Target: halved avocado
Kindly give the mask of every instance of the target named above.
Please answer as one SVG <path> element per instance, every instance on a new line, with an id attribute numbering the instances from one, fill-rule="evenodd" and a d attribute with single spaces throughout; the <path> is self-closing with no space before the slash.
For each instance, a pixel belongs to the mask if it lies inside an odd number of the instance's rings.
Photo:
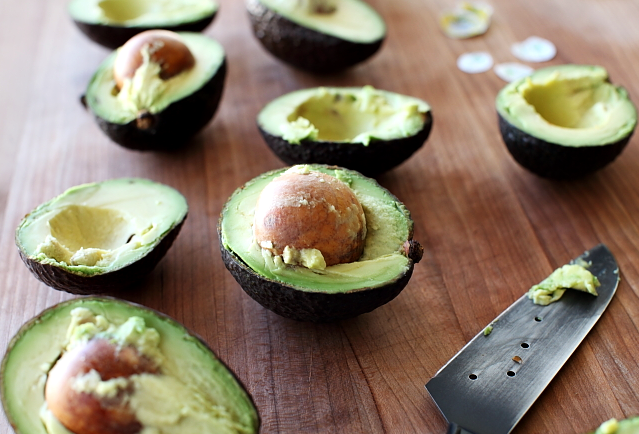
<path id="1" fill-rule="evenodd" d="M 332 166 L 309 165 L 275 170 L 256 177 L 234 192 L 223 208 L 218 226 L 218 232 L 222 257 L 227 268 L 247 294 L 263 306 L 282 316 L 300 321 L 327 322 L 353 317 L 371 311 L 395 298 L 407 284 L 413 272 L 414 264 L 420 260 L 423 253 L 421 245 L 413 239 L 413 222 L 407 209 L 398 199 L 374 180 L 354 171 Z M 256 205 L 261 193 L 274 179 L 291 172 L 309 173 L 318 172 L 330 175 L 347 184 L 353 191 L 364 211 L 366 226 L 363 254 L 354 262 L 327 266 L 324 270 L 284 264 L 257 243 L 253 233 L 253 222 Z"/>
<path id="2" fill-rule="evenodd" d="M 118 52 L 114 52 L 100 66 L 89 83 L 84 98 L 85 103 L 93 114 L 100 128 L 115 142 L 127 148 L 138 150 L 166 150 L 179 148 L 206 125 L 213 117 L 218 107 L 222 95 L 226 73 L 226 62 L 224 49 L 218 42 L 198 33 L 176 33 L 196 59 L 193 67 L 179 74 L 165 80 L 151 73 L 154 63 L 149 61 L 139 67 L 140 76 L 133 78 L 132 93 L 124 93 L 117 86 L 114 79 L 113 70 Z"/>
<path id="3" fill-rule="evenodd" d="M 114 49 L 122 45 L 132 37 L 141 32 L 152 29 L 164 29 L 173 31 L 198 32 L 204 30 L 213 20 L 218 9 L 218 4 L 213 0 L 72 0 L 68 6 L 68 12 L 79 29 L 95 42 L 109 48 Z"/>
<path id="4" fill-rule="evenodd" d="M 128 351 L 132 348 L 157 363 L 159 368 L 155 374 L 116 375 L 109 382 L 100 364 L 106 358 L 99 360 L 95 370 L 71 379 L 85 400 L 110 391 L 128 395 L 129 406 L 142 426 L 156 432 L 199 434 L 207 432 L 248 434 L 258 432 L 260 422 L 258 414 L 249 394 L 232 372 L 201 339 L 176 321 L 161 313 L 145 307 L 116 299 L 90 297 L 63 302 L 44 311 L 22 326 L 8 346 L 0 368 L 2 402 L 6 416 L 17 434 L 72 434 L 53 414 L 45 394 L 45 387 L 52 387 L 49 382 L 51 370 L 73 351 L 103 338 L 116 347 L 116 351 Z M 110 425 L 93 420 L 94 432 L 125 432 L 108 430 Z"/>
<path id="5" fill-rule="evenodd" d="M 129 286 L 142 278 L 151 271 L 166 253 L 177 236 L 187 215 L 188 208 L 186 200 L 177 190 L 165 185 L 142 179 L 115 179 L 98 183 L 84 184 L 71 188 L 59 196 L 39 206 L 25 217 L 17 228 L 15 239 L 21 258 L 37 279 L 56 289 L 77 294 L 91 294 L 117 291 Z"/>
<path id="6" fill-rule="evenodd" d="M 538 70 L 533 75 L 509 84 L 500 91 L 496 99 L 500 130 L 508 150 L 519 164 L 539 176 L 555 179 L 577 178 L 602 168 L 614 160 L 622 151 L 628 143 L 637 123 L 637 112 L 625 89 L 610 83 L 607 71 L 603 67 L 584 65 L 562 65 Z"/>
<path id="7" fill-rule="evenodd" d="M 384 20 L 371 6 L 360 0 L 247 0 L 247 7 L 255 36 L 270 53 L 284 62 L 301 69 L 316 73 L 331 73 L 343 70 L 367 59 L 379 50 L 386 35 L 386 26 Z"/>
<path id="8" fill-rule="evenodd" d="M 367 86 L 359 88 L 311 88 L 288 93 L 272 101 L 261 110 L 257 118 L 258 127 L 267 144 L 280 159 L 288 164 L 309 164 L 316 163 L 334 165 L 358 171 L 368 176 L 374 176 L 391 169 L 407 159 L 422 146 L 429 136 L 433 120 L 430 107 L 425 101 L 412 97 L 386 91 L 378 90 Z"/>

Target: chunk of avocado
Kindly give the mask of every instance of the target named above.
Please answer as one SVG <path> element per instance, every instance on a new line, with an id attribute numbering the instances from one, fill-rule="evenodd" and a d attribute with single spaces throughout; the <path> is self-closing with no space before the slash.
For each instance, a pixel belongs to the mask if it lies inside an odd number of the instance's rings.
<path id="1" fill-rule="evenodd" d="M 353 66 L 369 58 L 380 49 L 386 34 L 386 26 L 382 17 L 369 5 L 361 0 L 247 0 L 247 7 L 255 36 L 270 53 L 281 60 L 295 67 L 314 73 L 334 73 Z"/>
<path id="2" fill-rule="evenodd" d="M 617 419 L 611 419 L 603 423 L 597 430 L 590 433 L 591 434 L 639 434 L 639 416 L 629 418 L 618 421 Z"/>
<path id="3" fill-rule="evenodd" d="M 288 93 L 268 103 L 258 114 L 257 123 L 260 131 L 266 142 L 276 155 L 287 164 L 328 164 L 352 169 L 369 176 L 374 176 L 391 169 L 407 159 L 422 146 L 429 136 L 433 120 L 430 106 L 425 101 L 412 97 L 364 86 L 360 87 L 323 87 L 306 89 Z"/>
<path id="4" fill-rule="evenodd" d="M 500 91 L 496 99 L 500 130 L 507 148 L 517 162 L 530 171 L 540 176 L 555 179 L 577 178 L 602 168 L 614 160 L 622 151 L 628 143 L 637 123 L 637 112 L 625 89 L 610 83 L 607 71 L 603 67 L 584 65 L 561 65 L 538 70 L 530 76 L 509 84 Z"/>
<path id="5" fill-rule="evenodd" d="M 89 83 L 84 98 L 85 103 L 94 116 L 101 129 L 115 142 L 127 148 L 138 150 L 161 150 L 176 149 L 183 145 L 212 119 L 217 109 L 222 95 L 226 73 L 226 62 L 224 49 L 218 42 L 198 33 L 174 33 L 189 49 L 195 60 L 193 67 L 167 79 L 160 77 L 160 67 L 148 54 L 136 72 L 126 93 L 115 84 L 114 67 L 119 50 L 110 55 L 100 66 Z M 153 50 L 143 46 L 142 50 Z"/>
<path id="6" fill-rule="evenodd" d="M 92 40 L 108 48 L 114 49 L 122 45 L 132 37 L 141 32 L 152 29 L 163 29 L 178 32 L 198 32 L 203 30 L 213 21 L 218 9 L 218 4 L 213 0 L 72 0 L 68 5 L 68 11 L 74 22 L 81 31 Z"/>
<path id="7" fill-rule="evenodd" d="M 84 184 L 72 188 L 55 198 L 39 206 L 25 217 L 17 228 L 15 239 L 21 257 L 34 276 L 46 284 L 56 289 L 78 294 L 90 294 L 116 291 L 131 285 L 149 273 L 163 257 L 177 236 L 187 215 L 188 209 L 186 199 L 177 190 L 165 185 L 142 179 L 115 179 L 98 183 Z"/>
<path id="8" fill-rule="evenodd" d="M 327 322 L 353 317 L 371 311 L 395 298 L 407 284 L 413 272 L 414 264 L 420 260 L 423 251 L 419 243 L 413 240 L 413 222 L 407 209 L 398 199 L 374 180 L 354 171 L 333 166 L 315 165 L 302 165 L 284 169 L 274 170 L 257 177 L 235 191 L 223 208 L 218 226 L 221 252 L 226 266 L 247 294 L 267 308 L 282 316 L 300 321 Z M 366 226 L 363 252 L 357 261 L 318 268 L 289 264 L 256 242 L 253 232 L 256 205 L 261 193 L 272 181 L 285 174 L 290 172 L 307 173 L 320 172 L 334 177 L 348 185 L 357 198 L 364 212 Z"/>
<path id="9" fill-rule="evenodd" d="M 24 325 L 10 342 L 0 368 L 2 380 L 0 391 L 6 415 L 17 434 L 72 434 L 54 415 L 52 410 L 57 404 L 51 397 L 52 389 L 68 386 L 81 396 L 78 407 L 86 406 L 90 399 L 95 399 L 103 406 L 71 409 L 95 432 L 119 432 L 116 424 L 102 423 L 98 420 L 107 408 L 126 395 L 126 408 L 131 411 L 138 427 L 153 432 L 189 434 L 210 432 L 230 434 L 246 434 L 259 432 L 259 416 L 250 396 L 232 372 L 202 340 L 176 321 L 157 311 L 117 299 L 88 297 L 64 302 L 44 311 Z M 110 363 L 125 364 L 130 360 L 116 355 L 134 351 L 157 368 L 152 371 L 132 374 L 117 371 L 117 366 L 106 366 L 108 360 L 86 354 L 84 359 L 77 360 L 81 369 L 70 378 L 56 377 L 53 370 L 75 351 L 82 350 L 100 339 L 113 346 L 117 359 Z"/>

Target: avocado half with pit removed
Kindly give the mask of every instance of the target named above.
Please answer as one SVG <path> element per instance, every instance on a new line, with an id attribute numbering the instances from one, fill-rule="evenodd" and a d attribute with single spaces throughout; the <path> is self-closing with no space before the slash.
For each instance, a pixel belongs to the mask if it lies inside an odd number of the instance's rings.
<path id="1" fill-rule="evenodd" d="M 68 12 L 79 29 L 92 40 L 106 47 L 114 49 L 122 45 L 132 37 L 141 32 L 152 29 L 162 29 L 174 31 L 198 32 L 204 30 L 213 20 L 218 9 L 218 4 L 213 0 L 72 0 L 68 6 Z"/>
<path id="2" fill-rule="evenodd" d="M 161 67 L 148 56 L 142 55 L 143 60 L 133 77 L 120 89 L 114 78 L 114 68 L 119 50 L 110 55 L 100 66 L 90 81 L 83 99 L 87 107 L 93 114 L 100 128 L 115 142 L 127 148 L 138 150 L 172 150 L 181 147 L 206 125 L 213 118 L 222 96 L 226 73 L 226 62 L 224 48 L 213 39 L 198 33 L 173 33 L 174 37 L 182 41 L 193 55 L 194 63 L 192 67 L 167 79 L 161 78 Z M 141 38 L 153 31 L 138 34 L 135 38 Z"/>
<path id="3" fill-rule="evenodd" d="M 16 434 L 71 434 L 68 417 L 70 410 L 75 434 L 93 433 L 156 432 L 252 434 L 258 432 L 260 423 L 258 413 L 250 396 L 233 373 L 200 338 L 166 315 L 145 307 L 116 299 L 88 297 L 64 302 L 47 309 L 23 325 L 9 344 L 0 367 L 0 390 L 5 413 Z M 123 417 L 115 420 L 109 416 L 129 410 L 133 416 L 133 426 L 121 427 Z M 141 372 L 138 366 L 126 366 L 132 360 L 141 361 L 140 365 L 154 365 L 154 372 Z M 76 427 L 79 421 L 91 427 L 90 432 Z M 68 374 L 77 373 L 68 380 L 63 376 L 65 366 Z M 74 389 L 75 394 L 69 393 L 68 388 Z"/>
<path id="4" fill-rule="evenodd" d="M 178 191 L 168 186 L 147 180 L 126 178 L 81 185 L 72 188 L 55 198 L 39 206 L 25 217 L 17 228 L 15 239 L 21 258 L 35 277 L 47 285 L 59 290 L 77 294 L 91 294 L 117 291 L 133 284 L 150 272 L 163 257 L 177 236 L 187 215 L 188 208 L 186 200 Z"/>
<path id="5" fill-rule="evenodd" d="M 318 163 L 339 166 L 358 171 L 368 176 L 374 176 L 391 169 L 406 160 L 422 146 L 429 136 L 433 120 L 430 106 L 423 100 L 366 86 L 359 88 L 310 88 L 289 93 L 272 101 L 261 110 L 257 118 L 258 127 L 267 144 L 280 159 L 289 165 Z"/>
<path id="6" fill-rule="evenodd" d="M 413 222 L 407 209 L 398 199 L 374 180 L 354 171 L 332 166 L 316 165 L 301 165 L 268 172 L 251 180 L 232 195 L 222 210 L 218 228 L 222 258 L 227 268 L 247 294 L 263 306 L 284 317 L 302 321 L 327 322 L 350 318 L 371 311 L 395 298 L 407 284 L 412 275 L 414 264 L 421 259 L 423 252 L 421 245 L 413 239 Z M 294 174 L 322 177 L 321 185 L 331 182 L 325 175 L 333 177 L 332 182 L 345 187 L 354 194 L 363 210 L 365 224 L 362 253 L 357 260 L 316 268 L 318 252 L 310 248 L 306 257 L 303 248 L 300 255 L 306 262 L 289 261 L 286 254 L 295 258 L 295 249 L 284 248 L 284 253 L 279 256 L 266 248 L 277 246 L 268 241 L 258 243 L 254 233 L 259 222 L 254 222 L 258 202 L 263 192 L 285 176 Z M 301 226 L 323 228 L 325 237 L 341 245 L 343 232 L 327 226 L 331 215 L 344 218 L 344 213 L 336 212 L 337 202 L 327 197 L 318 199 L 304 190 L 295 193 L 295 199 L 286 206 L 290 209 L 297 208 L 311 216 L 309 221 L 301 222 L 274 215 L 266 216 L 264 223 L 273 227 L 279 222 L 295 230 Z M 322 212 L 322 201 L 328 211 Z M 294 181 L 297 186 L 303 183 Z"/>
<path id="7" fill-rule="evenodd" d="M 625 89 L 610 83 L 607 71 L 603 67 L 583 65 L 562 65 L 538 70 L 533 75 L 507 85 L 499 93 L 496 100 L 500 131 L 507 148 L 517 162 L 530 171 L 540 176 L 555 179 L 577 178 L 602 168 L 614 160 L 624 149 L 634 131 L 637 121 L 637 112 Z"/>
<path id="8" fill-rule="evenodd" d="M 341 71 L 367 59 L 377 52 L 381 46 L 386 34 L 386 26 L 382 17 L 370 6 L 361 0 L 247 0 L 247 6 L 254 34 L 266 50 L 281 60 L 295 67 L 314 73 L 331 73 Z"/>

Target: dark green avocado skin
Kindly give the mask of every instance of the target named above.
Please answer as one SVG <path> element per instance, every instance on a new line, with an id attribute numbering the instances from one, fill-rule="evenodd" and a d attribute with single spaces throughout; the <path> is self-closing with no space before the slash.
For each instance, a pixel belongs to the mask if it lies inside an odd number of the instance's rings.
<path id="1" fill-rule="evenodd" d="M 581 177 L 598 170 L 612 162 L 624 149 L 632 136 L 632 132 L 626 137 L 614 143 L 598 146 L 571 147 L 545 141 L 524 132 L 507 122 L 502 116 L 498 114 L 500 132 L 508 150 L 516 161 L 525 168 L 541 177 L 552 179 L 573 179 Z"/>
<path id="2" fill-rule="evenodd" d="M 22 250 L 18 249 L 22 260 L 35 277 L 46 285 L 58 290 L 79 295 L 89 295 L 115 293 L 128 287 L 140 280 L 150 273 L 165 255 L 178 235 L 187 216 L 170 230 L 155 248 L 149 251 L 147 255 L 138 260 L 124 267 L 108 273 L 87 276 L 72 273 L 62 268 L 48 264 L 44 264 L 27 257 Z"/>
<path id="3" fill-rule="evenodd" d="M 312 73 L 325 74 L 339 72 L 367 59 L 377 52 L 383 43 L 383 39 L 369 43 L 356 43 L 318 32 L 295 23 L 266 7 L 258 0 L 247 0 L 247 8 L 254 34 L 270 54 L 295 67 Z"/>
<path id="4" fill-rule="evenodd" d="M 99 117 L 94 116 L 98 125 L 109 138 L 123 147 L 140 151 L 168 151 L 177 149 L 184 145 L 212 119 L 216 112 L 222 96 L 227 69 L 226 59 L 212 78 L 199 89 L 187 97 L 173 103 L 161 112 L 153 115 L 149 115 L 151 126 L 147 128 L 139 128 L 137 119 L 125 124 L 116 124 Z"/>
<path id="5" fill-rule="evenodd" d="M 109 49 L 115 49 L 121 46 L 131 38 L 137 34 L 147 30 L 156 29 L 163 29 L 178 32 L 200 32 L 210 25 L 216 14 L 214 13 L 200 20 L 175 26 L 163 26 L 153 27 L 139 26 L 133 27 L 117 26 L 101 24 L 93 24 L 75 20 L 73 21 L 79 29 L 91 40 Z"/>
<path id="6" fill-rule="evenodd" d="M 258 126 L 263 138 L 274 153 L 284 162 L 289 165 L 302 164 L 325 164 L 343 167 L 357 171 L 369 177 L 376 176 L 393 168 L 405 161 L 417 151 L 426 141 L 431 131 L 433 119 L 431 112 L 428 112 L 423 128 L 413 136 L 386 141 L 382 140 L 372 140 L 367 147 L 359 143 L 347 143 L 303 140 L 299 145 L 289 143 L 281 137 L 272 135 Z"/>

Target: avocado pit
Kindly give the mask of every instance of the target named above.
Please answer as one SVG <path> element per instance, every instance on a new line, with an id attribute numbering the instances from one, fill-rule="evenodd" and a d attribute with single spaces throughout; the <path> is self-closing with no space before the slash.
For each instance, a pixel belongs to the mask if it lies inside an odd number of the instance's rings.
<path id="1" fill-rule="evenodd" d="M 275 255 L 284 255 L 284 263 L 297 262 L 295 256 L 302 255 L 301 262 L 310 268 L 321 268 L 337 264 L 355 262 L 363 252 L 366 233 L 366 222 L 362 206 L 353 192 L 346 184 L 330 175 L 318 172 L 299 173 L 291 172 L 274 179 L 260 194 L 255 210 L 254 233 L 256 240 L 261 247 L 270 251 Z M 311 267 L 312 259 L 305 259 L 307 250 L 318 250 L 321 256 Z"/>
<path id="2" fill-rule="evenodd" d="M 96 338 L 63 354 L 54 366 L 49 372 L 45 390 L 45 398 L 49 409 L 59 422 L 75 434 L 134 434 L 139 432 L 142 426 L 129 406 L 126 398 L 132 392 L 133 386 L 128 380 L 131 375 L 145 373 L 156 374 L 159 368 L 152 360 L 140 354 L 134 346 L 130 345 L 119 348 L 113 343 L 105 339 Z M 83 383 L 94 381 L 108 381 L 113 379 L 116 386 L 104 394 L 83 392 Z"/>

